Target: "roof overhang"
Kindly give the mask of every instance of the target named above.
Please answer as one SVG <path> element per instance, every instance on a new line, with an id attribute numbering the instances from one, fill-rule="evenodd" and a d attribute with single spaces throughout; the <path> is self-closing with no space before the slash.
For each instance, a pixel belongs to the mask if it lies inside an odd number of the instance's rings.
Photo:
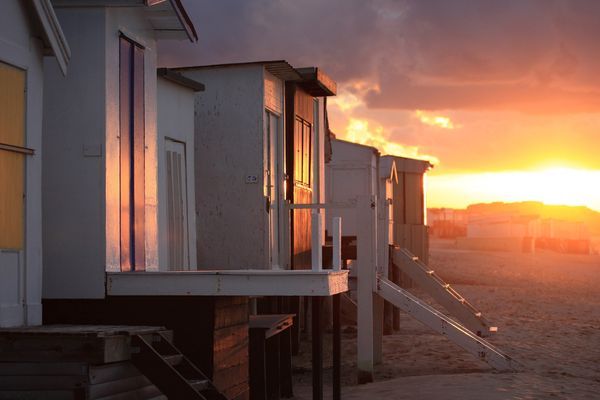
<path id="1" fill-rule="evenodd" d="M 426 160 L 416 159 L 409 158 L 389 155 L 388 157 L 392 157 L 395 161 L 397 171 L 402 172 L 415 173 L 424 174 L 429 170 L 433 168 L 433 164 Z"/>
<path id="2" fill-rule="evenodd" d="M 258 61 L 250 62 L 232 63 L 208 65 L 194 66 L 171 68 L 176 71 L 189 71 L 198 70 L 215 69 L 232 68 L 250 66 L 255 66 L 259 65 L 264 67 L 264 69 L 283 81 L 296 81 L 302 79 L 302 77 L 286 60 L 274 60 L 270 61 Z"/>
<path id="3" fill-rule="evenodd" d="M 53 55 L 56 59 L 62 74 L 66 75 L 68 64 L 70 60 L 71 54 L 66 38 L 61 28 L 50 0 L 32 0 L 31 2 L 43 35 L 43 39 L 46 55 Z"/>
<path id="4" fill-rule="evenodd" d="M 205 270 L 201 271 L 143 272 L 107 272 L 107 296 L 329 296 L 348 291 L 348 271 L 324 270 L 320 271 L 304 270 Z"/>
<path id="5" fill-rule="evenodd" d="M 190 18 L 180 0 L 52 0 L 55 7 L 145 7 L 146 15 L 158 39 L 189 39 L 192 43 L 198 40 L 197 32 Z"/>
<path id="6" fill-rule="evenodd" d="M 391 157 L 387 156 L 381 156 L 379 164 L 379 177 L 382 179 L 390 180 L 396 183 L 398 182 L 397 172 L 395 160 Z"/>
<path id="7" fill-rule="evenodd" d="M 298 83 L 307 93 L 314 97 L 335 96 L 337 92 L 337 86 L 336 82 L 318 67 L 305 67 L 296 69 L 302 78 Z"/>
<path id="8" fill-rule="evenodd" d="M 185 76 L 180 73 L 168 68 L 157 68 L 157 75 L 167 80 L 182 86 L 190 89 L 196 92 L 205 91 L 205 85 L 193 79 L 189 78 Z"/>

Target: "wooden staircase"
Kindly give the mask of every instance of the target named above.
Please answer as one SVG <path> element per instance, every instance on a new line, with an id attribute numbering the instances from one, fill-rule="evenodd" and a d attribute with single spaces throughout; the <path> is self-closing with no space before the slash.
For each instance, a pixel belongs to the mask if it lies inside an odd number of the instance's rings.
<path id="1" fill-rule="evenodd" d="M 420 300 L 407 291 L 385 278 L 378 278 L 377 283 L 377 292 L 381 297 L 400 308 L 419 321 L 430 328 L 445 336 L 450 340 L 478 358 L 484 361 L 497 370 L 502 371 L 512 371 L 517 369 L 518 365 L 512 358 L 505 354 L 483 339 L 479 337 L 455 321 Z"/>
<path id="2" fill-rule="evenodd" d="M 132 335 L 132 352 L 131 359 L 134 365 L 155 385 L 170 399 L 177 400 L 228 400 L 200 370 L 175 347 L 170 340 L 165 330 L 148 335 Z"/>
<path id="3" fill-rule="evenodd" d="M 483 316 L 481 312 L 478 310 L 432 270 L 409 251 L 406 249 L 395 246 L 392 250 L 392 256 L 393 264 L 412 279 L 415 283 L 429 294 L 453 316 L 459 320 L 462 324 L 472 332 L 482 337 L 486 337 L 491 333 L 497 332 L 497 327 L 492 326 Z"/>

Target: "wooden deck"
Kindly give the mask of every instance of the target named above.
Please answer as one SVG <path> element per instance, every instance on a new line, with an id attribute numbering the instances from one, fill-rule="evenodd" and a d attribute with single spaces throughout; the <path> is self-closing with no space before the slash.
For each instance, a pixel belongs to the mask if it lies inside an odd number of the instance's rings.
<path id="1" fill-rule="evenodd" d="M 37 327 L 0 329 L 0 399 L 101 399 L 133 398 L 144 399 L 166 399 L 157 387 L 148 380 L 131 362 L 131 339 L 133 335 L 150 335 L 165 329 L 160 327 L 108 325 L 50 325 Z"/>
<path id="2" fill-rule="evenodd" d="M 348 290 L 348 271 L 276 270 L 234 270 L 228 271 L 221 270 L 217 271 L 136 272 L 121 272 L 107 273 L 107 296 L 113 296 L 331 296 Z"/>

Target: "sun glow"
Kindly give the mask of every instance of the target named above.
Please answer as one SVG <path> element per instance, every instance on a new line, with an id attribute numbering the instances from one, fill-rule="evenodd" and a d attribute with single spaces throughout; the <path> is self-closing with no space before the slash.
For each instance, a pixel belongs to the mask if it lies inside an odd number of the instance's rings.
<path id="1" fill-rule="evenodd" d="M 431 206 L 462 207 L 472 203 L 501 201 L 505 202 L 528 201 L 537 201 L 553 205 L 585 206 L 600 211 L 600 170 L 589 170 L 560 167 L 553 167 L 539 170 L 445 175 L 433 176 L 428 177 L 429 202 Z"/>

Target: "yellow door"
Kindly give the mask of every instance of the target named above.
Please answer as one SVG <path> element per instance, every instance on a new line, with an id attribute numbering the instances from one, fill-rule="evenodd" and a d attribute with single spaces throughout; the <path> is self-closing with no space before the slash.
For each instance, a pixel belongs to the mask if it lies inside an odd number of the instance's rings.
<path id="1" fill-rule="evenodd" d="M 24 149 L 25 143 L 25 71 L 0 62 L 0 114 L 0 249 L 22 250 L 24 241 L 24 177 L 26 149 Z"/>
<path id="2" fill-rule="evenodd" d="M 23 266 L 24 228 L 24 190 L 25 156 L 31 151 L 25 148 L 25 75 L 24 71 L 0 62 L 0 326 L 5 327 L 18 326 L 24 323 L 23 305 L 24 301 L 24 270 Z"/>

